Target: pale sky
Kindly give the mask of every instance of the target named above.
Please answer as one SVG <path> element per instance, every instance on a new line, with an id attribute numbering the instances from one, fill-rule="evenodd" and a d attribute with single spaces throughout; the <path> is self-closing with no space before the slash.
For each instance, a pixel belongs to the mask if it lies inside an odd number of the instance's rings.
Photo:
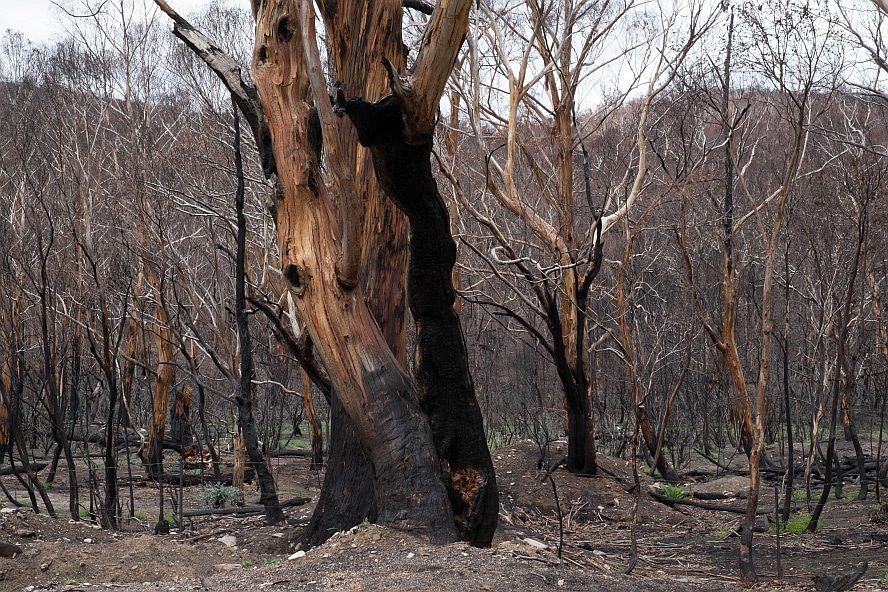
<path id="1" fill-rule="evenodd" d="M 68 18 L 57 8 L 56 4 L 82 6 L 82 0 L 26 0 L 0 0 L 0 38 L 7 29 L 17 30 L 21 32 L 32 41 L 39 43 L 49 41 L 63 33 L 64 29 L 61 23 Z M 174 9 L 186 15 L 208 3 L 208 0 L 166 0 Z M 243 0 L 244 4 L 248 6 L 248 0 Z M 152 5 L 151 0 L 147 1 Z M 93 5 L 98 4 L 93 1 Z"/>

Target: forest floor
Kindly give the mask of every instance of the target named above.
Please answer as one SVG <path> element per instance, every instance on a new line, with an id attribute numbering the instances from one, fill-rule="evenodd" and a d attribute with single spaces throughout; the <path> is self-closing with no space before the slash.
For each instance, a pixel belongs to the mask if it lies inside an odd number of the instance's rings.
<path id="1" fill-rule="evenodd" d="M 524 592 L 541 590 L 660 591 L 716 591 L 741 589 L 737 567 L 739 514 L 681 505 L 668 506 L 649 495 L 654 480 L 641 475 L 637 535 L 638 562 L 631 576 L 621 574 L 629 561 L 634 492 L 629 463 L 601 455 L 601 476 L 582 479 L 559 468 L 553 474 L 558 504 L 550 480 L 540 481 L 539 452 L 533 443 L 519 443 L 493 452 L 502 499 L 501 526 L 491 549 L 477 549 L 461 544 L 433 547 L 404 533 L 369 524 L 336 535 L 323 545 L 299 554 L 291 542 L 311 512 L 311 504 L 287 508 L 287 525 L 268 527 L 260 515 L 195 516 L 166 536 L 153 535 L 159 492 L 157 485 L 139 479 L 133 493 L 137 517 L 125 523 L 123 532 L 113 533 L 63 517 L 68 491 L 61 471 L 51 490 L 59 519 L 10 506 L 0 510 L 0 541 L 19 545 L 22 552 L 11 558 L 0 558 L 0 590 L 175 590 L 438 591 L 501 590 Z M 811 576 L 844 574 L 866 559 L 870 567 L 854 590 L 888 590 L 888 519 L 870 493 L 870 501 L 854 501 L 858 489 L 846 485 L 843 500 L 830 499 L 817 534 L 781 534 L 779 540 L 783 578 L 778 578 L 776 529 L 754 535 L 754 557 L 760 580 L 755 590 L 815 590 Z M 317 496 L 321 475 L 308 469 L 307 458 L 274 459 L 282 499 Z M 715 475 L 686 480 L 685 490 L 731 493 L 730 499 L 710 503 L 742 508 L 745 477 Z M 202 508 L 198 486 L 183 489 L 184 509 Z M 4 476 L 3 482 L 18 499 L 26 497 L 14 477 Z M 762 507 L 773 508 L 773 489 L 763 488 Z M 559 508 L 562 516 L 563 548 L 559 558 Z M 808 503 L 803 497 L 793 502 L 802 516 Z M 255 502 L 258 492 L 247 486 L 247 503 Z M 125 509 L 129 503 L 129 489 L 121 489 Z"/>

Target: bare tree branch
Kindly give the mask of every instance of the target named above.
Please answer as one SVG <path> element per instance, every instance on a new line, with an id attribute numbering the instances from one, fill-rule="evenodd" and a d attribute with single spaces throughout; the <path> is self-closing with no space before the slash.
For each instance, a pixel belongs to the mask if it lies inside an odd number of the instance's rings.
<path id="1" fill-rule="evenodd" d="M 236 103 L 247 121 L 253 133 L 261 159 L 264 174 L 269 178 L 277 172 L 272 146 L 272 142 L 264 112 L 255 88 L 244 79 L 242 66 L 167 4 L 166 0 L 154 0 L 157 5 L 174 23 L 173 34 L 180 39 L 209 66 L 232 94 Z"/>

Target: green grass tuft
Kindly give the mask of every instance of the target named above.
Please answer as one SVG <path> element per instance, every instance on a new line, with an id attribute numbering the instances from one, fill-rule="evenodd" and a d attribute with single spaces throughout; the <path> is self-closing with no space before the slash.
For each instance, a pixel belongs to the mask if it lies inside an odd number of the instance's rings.
<path id="1" fill-rule="evenodd" d="M 665 496 L 671 499 L 680 500 L 688 499 L 689 496 L 687 495 L 682 487 L 671 484 L 666 484 L 663 489 L 663 492 Z"/>
<path id="2" fill-rule="evenodd" d="M 781 532 L 792 534 L 799 534 L 804 533 L 807 528 L 811 518 L 810 514 L 806 512 L 792 513 L 787 523 L 781 525 Z"/>

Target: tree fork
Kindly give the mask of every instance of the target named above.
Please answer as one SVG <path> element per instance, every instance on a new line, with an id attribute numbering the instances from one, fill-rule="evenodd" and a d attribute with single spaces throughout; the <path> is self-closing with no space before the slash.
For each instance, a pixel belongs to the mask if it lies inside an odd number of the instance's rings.
<path id="1" fill-rule="evenodd" d="M 282 268 L 296 298 L 295 303 L 319 356 L 330 375 L 332 386 L 358 433 L 362 447 L 372 467 L 374 491 L 380 521 L 394 528 L 414 531 L 437 543 L 456 540 L 449 500 L 440 477 L 431 430 L 419 406 L 413 384 L 390 349 L 368 307 L 361 286 L 347 290 L 340 282 L 335 269 L 341 253 L 334 199 L 323 179 L 308 132 L 308 121 L 313 107 L 302 38 L 304 31 L 295 2 L 270 0 L 257 7 L 257 28 L 252 74 L 269 123 L 277 162 L 280 190 L 277 212 Z"/>

